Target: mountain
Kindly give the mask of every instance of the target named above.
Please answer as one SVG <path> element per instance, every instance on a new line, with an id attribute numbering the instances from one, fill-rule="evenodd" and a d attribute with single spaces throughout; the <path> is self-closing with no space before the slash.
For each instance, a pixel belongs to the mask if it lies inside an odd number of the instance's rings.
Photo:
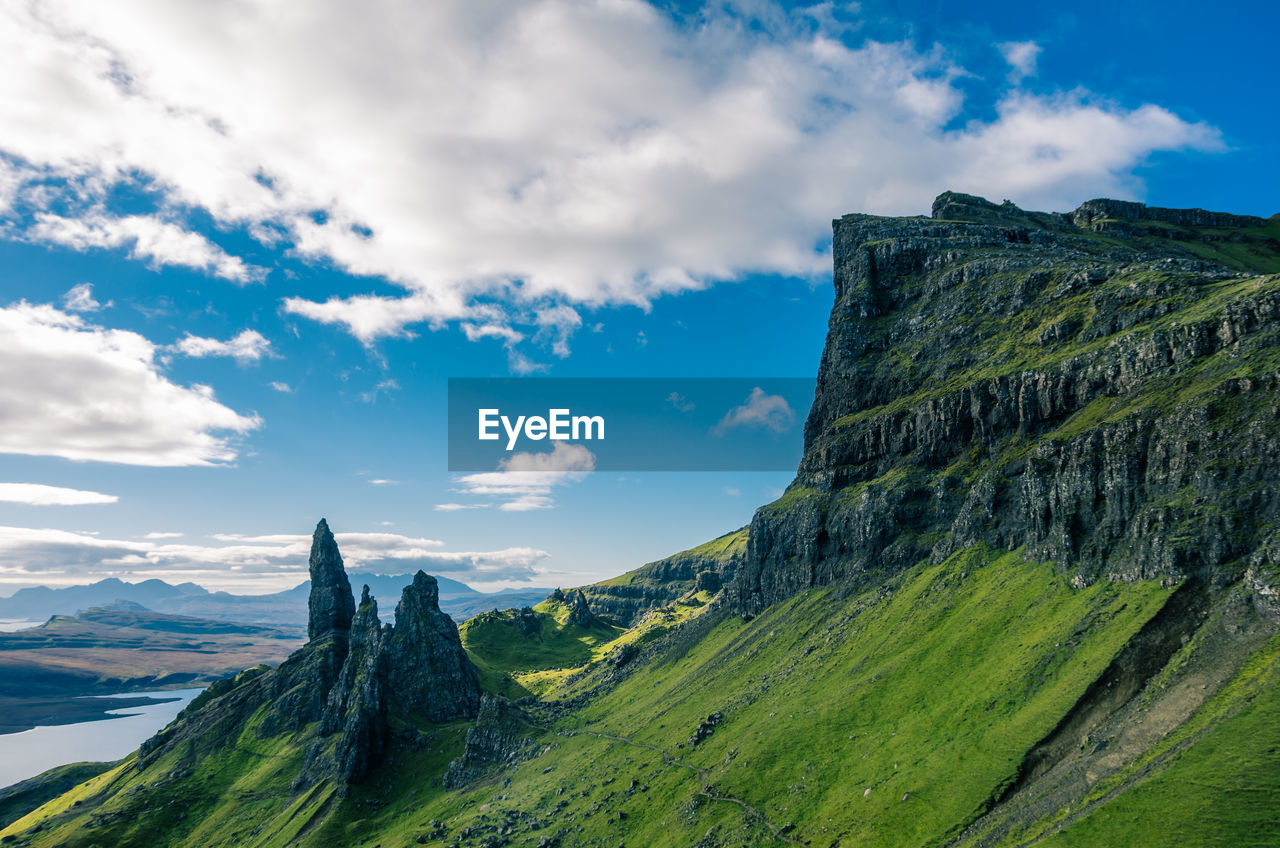
<path id="1" fill-rule="evenodd" d="M 407 624 L 378 628 L 373 597 L 356 603 L 336 574 L 311 591 L 319 635 L 273 672 L 252 671 L 218 684 L 134 756 L 7 826 L 0 837 L 28 846 L 148 845 L 753 846 L 1259 846 L 1280 844 L 1280 461 L 1280 220 L 1098 200 L 1058 215 L 946 192 L 926 219 L 848 215 L 834 222 L 834 304 L 796 481 L 743 530 L 599 585 L 558 592 L 535 606 L 475 616 L 456 635 L 434 615 L 427 585 L 402 597 Z M 404 652 L 428 645 L 441 662 L 409 659 Z"/>
<path id="2" fill-rule="evenodd" d="M 202 618 L 269 625 L 301 626 L 306 624 L 309 582 L 305 581 L 286 591 L 262 595 L 238 595 L 225 592 L 211 592 L 189 581 L 175 586 L 156 579 L 133 583 L 110 578 L 89 585 L 58 588 L 38 587 L 21 589 L 9 598 L 0 598 L 0 618 L 40 620 L 55 615 L 74 615 L 81 610 L 124 600 L 158 612 Z M 551 592 L 549 588 L 532 587 L 483 593 L 457 581 L 437 576 L 442 604 L 449 614 L 464 619 L 484 610 L 539 602 Z M 358 579 L 369 584 L 375 596 L 392 597 L 413 580 L 413 575 L 358 574 Z"/>
<path id="3" fill-rule="evenodd" d="M 153 609 L 188 598 L 208 596 L 208 592 L 198 585 L 188 582 L 174 586 L 158 579 L 150 579 L 131 584 L 116 578 L 108 578 L 91 584 L 58 588 L 34 587 L 20 589 L 8 598 L 0 598 L 0 618 L 19 619 L 43 619 L 55 615 L 74 615 L 81 610 L 121 600 L 125 600 Z"/>

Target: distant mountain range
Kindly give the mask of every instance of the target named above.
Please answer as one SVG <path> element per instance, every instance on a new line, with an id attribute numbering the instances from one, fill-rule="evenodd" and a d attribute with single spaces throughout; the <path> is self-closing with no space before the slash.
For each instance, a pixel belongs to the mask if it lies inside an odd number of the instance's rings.
<path id="1" fill-rule="evenodd" d="M 46 587 L 23 588 L 8 598 L 0 598 L 0 618 L 40 620 L 55 615 L 74 615 L 85 609 L 126 601 L 156 612 L 218 620 L 263 624 L 306 626 L 310 581 L 305 581 L 290 590 L 266 595 L 240 595 L 223 592 L 211 592 L 191 581 L 174 585 L 158 579 L 129 583 L 116 578 L 108 578 L 91 584 L 54 589 Z M 441 609 L 460 622 L 482 611 L 532 605 L 544 600 L 552 589 L 537 587 L 483 593 L 459 581 L 438 577 Z M 379 600 L 385 617 L 391 617 L 403 587 L 412 583 L 413 575 L 385 575 L 353 573 L 350 578 L 354 587 L 369 584 L 371 594 Z"/>

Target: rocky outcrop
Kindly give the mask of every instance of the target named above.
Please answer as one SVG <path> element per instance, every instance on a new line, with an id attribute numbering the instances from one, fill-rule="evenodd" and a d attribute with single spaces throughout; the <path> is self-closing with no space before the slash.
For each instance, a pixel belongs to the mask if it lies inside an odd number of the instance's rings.
<path id="1" fill-rule="evenodd" d="M 322 517 L 315 529 L 309 561 L 310 581 L 308 632 L 309 639 L 314 640 L 334 631 L 349 631 L 355 610 L 352 592 L 335 539 L 326 522 Z"/>
<path id="2" fill-rule="evenodd" d="M 1090 221 L 1119 218 L 1195 227 L 1259 227 L 1261 219 L 1093 200 L 1071 215 L 1033 213 L 950 192 L 935 201 L 934 219 L 845 216 L 834 227 L 835 300 L 797 478 L 782 499 L 757 511 L 750 527 L 745 557 L 728 589 L 732 606 L 746 615 L 809 587 L 849 579 L 874 582 L 929 557 L 936 560 L 979 542 L 1055 563 L 1081 585 L 1099 579 L 1236 581 L 1280 523 L 1280 452 L 1275 448 L 1280 407 L 1280 366 L 1271 354 L 1280 342 L 1280 278 L 1191 258 L 1187 244 L 1136 236 L 1127 243 L 1095 237 Z M 1183 229 L 1176 238 L 1220 238 L 1216 232 Z M 1261 233 L 1245 233 L 1255 246 L 1266 241 Z"/>
<path id="3" fill-rule="evenodd" d="M 536 754 L 536 729 L 521 709 L 506 698 L 484 695 L 475 723 L 467 732 L 464 754 L 451 762 L 444 779 L 445 788 L 458 788 L 485 777 L 498 767 L 513 765 Z"/>
<path id="4" fill-rule="evenodd" d="M 362 780 L 399 745 L 393 726 L 420 721 L 441 722 L 474 717 L 479 709 L 480 691 L 477 675 L 462 647 L 456 624 L 439 609 L 437 580 L 419 570 L 399 601 L 394 625 L 381 625 L 376 602 L 365 585 L 358 607 L 353 600 L 338 548 L 325 520 L 316 527 L 310 559 L 312 580 L 311 640 L 276 669 L 257 668 L 215 686 L 188 708 L 179 720 L 141 747 L 139 761 L 140 768 L 180 743 L 192 751 L 216 747 L 236 738 L 260 710 L 256 733 L 263 738 L 289 733 L 314 734 L 294 786 L 299 790 L 327 780 L 344 787 Z"/>
<path id="5" fill-rule="evenodd" d="M 322 738 L 312 745 L 298 785 L 306 785 L 324 779 L 345 783 L 358 783 L 382 757 L 390 735 L 385 678 L 385 662 L 382 648 L 383 636 L 376 603 L 365 586 L 352 623 L 348 653 L 337 681 L 330 691 L 319 729 Z"/>
<path id="6" fill-rule="evenodd" d="M 399 713 L 421 716 L 435 723 L 475 716 L 480 703 L 480 687 L 475 670 L 462 648 L 457 625 L 439 609 L 437 580 L 419 570 L 410 586 L 405 587 L 395 612 L 395 624 L 384 636 L 383 649 L 390 702 Z"/>
<path id="7" fill-rule="evenodd" d="M 668 606 L 692 590 L 701 591 L 718 579 L 721 585 L 731 580 L 745 552 L 746 527 L 706 544 L 645 565 L 617 579 L 581 587 L 594 613 L 627 626 L 634 626 L 649 610 Z"/>
<path id="8" fill-rule="evenodd" d="M 589 627 L 596 623 L 596 619 L 582 590 L 577 589 L 572 591 L 568 602 L 570 608 L 567 623 L 582 627 Z"/>
<path id="9" fill-rule="evenodd" d="M 1244 228 L 1265 226 L 1266 220 L 1259 217 L 1209 211 L 1197 208 L 1179 209 L 1147 206 L 1141 203 L 1108 199 L 1094 199 L 1084 203 L 1072 214 L 1071 219 L 1076 226 L 1088 226 L 1101 219 L 1115 219 L 1131 221 L 1153 221 L 1187 227 L 1223 227 Z"/>

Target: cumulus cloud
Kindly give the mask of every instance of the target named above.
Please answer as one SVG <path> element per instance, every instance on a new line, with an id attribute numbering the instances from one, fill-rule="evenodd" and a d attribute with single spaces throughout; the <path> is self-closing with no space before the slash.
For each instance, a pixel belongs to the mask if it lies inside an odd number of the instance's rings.
<path id="1" fill-rule="evenodd" d="M 234 8 L 137 0 L 108 4 L 51 1 L 7 6 L 0 39 L 0 207 L 18 216 L 10 233 L 78 248 L 123 247 L 152 264 L 187 266 L 242 283 L 261 273 L 191 229 L 197 218 L 356 274 L 389 280 L 403 291 L 344 296 L 322 292 L 284 300 L 285 311 L 343 328 L 363 341 L 410 334 L 414 324 L 472 323 L 474 339 L 545 335 L 554 355 L 569 350 L 570 313 L 604 304 L 635 304 L 759 271 L 803 276 L 827 273 L 829 221 L 846 210 L 917 214 L 944 187 L 1009 199 L 1034 208 L 1069 208 L 1088 196 L 1142 194 L 1132 170 L 1154 152 L 1221 147 L 1218 131 L 1153 105 L 1125 107 L 1082 92 L 1036 96 L 1014 91 L 991 117 L 962 122 L 964 70 L 945 49 L 856 39 L 856 23 L 819 5 L 800 15 L 768 2 L 752 4 L 752 22 L 735 16 L 735 4 L 713 5 L 687 26 L 646 2 L 382 0 L 357 7 L 339 0 L 315 0 L 281 14 L 277 2 L 246 0 Z M 104 204 L 117 187 L 145 190 L 164 214 L 111 217 Z M 1027 42 L 1004 47 L 1017 74 L 1033 73 L 1037 46 Z M 516 371 L 544 367 L 513 353 Z"/>
<path id="2" fill-rule="evenodd" d="M 212 388 L 202 385 L 183 386 L 170 381 L 158 368 L 155 345 L 139 334 L 90 324 L 78 315 L 63 312 L 51 306 L 22 303 L 0 308 L 0 384 L 5 396 L 0 408 L 0 453 L 56 456 L 65 458 L 150 466 L 206 465 L 228 463 L 236 459 L 235 437 L 248 433 L 262 424 L 256 416 L 244 416 L 216 401 Z"/>
<path id="3" fill-rule="evenodd" d="M 118 496 L 86 490 L 82 490 L 38 484 L 24 483 L 0 483 L 0 502 L 18 503 L 32 505 L 78 505 L 115 503 L 119 500 Z"/>
<path id="4" fill-rule="evenodd" d="M 728 411 L 710 432 L 717 436 L 722 436 L 731 430 L 743 428 L 764 430 L 776 434 L 787 431 L 795 422 L 797 416 L 783 396 L 769 394 L 759 387 L 754 387 L 744 403 Z"/>
<path id="5" fill-rule="evenodd" d="M 271 355 L 271 343 L 257 331 L 246 329 L 236 336 L 225 341 L 188 334 L 177 342 L 174 347 L 178 352 L 193 358 L 214 357 L 231 357 L 241 364 L 257 363 L 265 356 Z"/>
<path id="6" fill-rule="evenodd" d="M 298 534 L 242 535 L 222 534 L 211 537 L 216 544 L 188 544 L 163 541 L 182 534 L 150 533 L 145 541 L 113 540 L 89 533 L 50 529 L 0 526 L 0 584 L 37 582 L 52 585 L 68 585 L 113 576 L 140 579 L 155 577 L 171 581 L 193 580 L 208 588 L 242 592 L 266 592 L 289 588 L 306 579 L 310 536 Z M 440 540 L 377 532 L 335 534 L 347 568 L 393 574 L 421 569 L 432 573 L 474 578 L 481 582 L 527 582 L 541 573 L 540 565 L 549 555 L 544 551 L 523 546 L 490 551 L 445 551 Z"/>
<path id="7" fill-rule="evenodd" d="M 62 298 L 63 308 L 70 312 L 90 312 L 97 311 L 103 308 L 103 304 L 99 303 L 93 296 L 91 283 L 81 283 L 71 288 Z M 109 301 L 106 306 L 113 305 Z"/>
<path id="8" fill-rule="evenodd" d="M 274 390 L 281 393 L 291 394 L 296 390 L 287 383 L 278 381 L 272 381 L 269 385 Z"/>
<path id="9" fill-rule="evenodd" d="M 1035 74 L 1037 61 L 1042 49 L 1040 45 L 1033 41 L 1022 41 L 1020 42 L 1007 42 L 999 44 L 998 48 L 1011 69 L 1008 76 L 1009 81 L 1015 85 L 1019 83 L 1025 78 Z"/>
<path id="10" fill-rule="evenodd" d="M 499 498 L 499 510 L 518 512 L 554 508 L 553 490 L 557 487 L 580 481 L 595 468 L 595 456 L 591 451 L 580 445 L 558 442 L 551 452 L 518 452 L 500 462 L 498 471 L 463 475 L 455 479 L 465 494 Z M 443 504 L 436 507 L 447 511 L 474 507 L 452 504 Z"/>
<path id="11" fill-rule="evenodd" d="M 206 271 L 212 275 L 240 283 L 248 283 L 262 278 L 264 271 L 246 264 L 242 259 L 230 255 L 203 236 L 185 229 L 180 225 L 151 216 L 136 215 L 114 218 L 100 211 L 95 211 L 82 217 L 72 218 L 46 213 L 38 214 L 34 225 L 26 231 L 26 237 L 34 241 L 57 244 L 81 251 L 92 248 L 113 248 L 130 246 L 130 257 L 149 261 L 154 267 L 179 266 Z"/>

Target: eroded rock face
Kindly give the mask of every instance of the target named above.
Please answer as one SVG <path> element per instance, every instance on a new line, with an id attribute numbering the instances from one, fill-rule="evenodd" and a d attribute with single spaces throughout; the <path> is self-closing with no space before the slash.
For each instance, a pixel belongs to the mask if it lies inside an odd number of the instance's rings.
<path id="1" fill-rule="evenodd" d="M 358 783 L 382 757 L 391 734 L 389 728 L 383 631 L 378 616 L 377 605 L 365 586 L 350 628 L 349 649 L 338 678 L 330 690 L 320 724 L 321 738 L 311 747 L 299 782 L 304 785 L 324 779 L 347 783 Z M 337 735 L 335 739 L 323 738 Z"/>
<path id="2" fill-rule="evenodd" d="M 403 712 L 422 716 L 432 721 L 445 721 L 475 716 L 480 700 L 480 687 L 476 673 L 462 647 L 457 626 L 438 606 L 438 586 L 434 577 L 418 570 L 412 584 L 404 589 L 395 613 L 395 623 L 386 636 L 383 644 L 390 700 Z"/>
<path id="3" fill-rule="evenodd" d="M 298 786 L 305 786 L 324 779 L 345 783 L 358 783 L 381 761 L 392 739 L 391 718 L 422 718 L 438 722 L 475 717 L 480 705 L 480 689 L 477 675 L 462 647 L 457 628 L 451 618 L 439 609 L 437 580 L 420 570 L 397 604 L 395 625 L 380 625 L 377 604 L 366 585 L 350 628 L 349 649 L 337 679 L 329 692 L 320 723 L 320 738 L 311 746 Z"/>
<path id="4" fill-rule="evenodd" d="M 514 765 L 535 753 L 535 730 L 519 707 L 506 699 L 494 696 L 484 695 L 474 726 L 467 731 L 465 753 L 450 763 L 443 784 L 448 788 L 457 788 L 486 776 L 494 767 Z"/>
<path id="5" fill-rule="evenodd" d="M 326 780 L 344 786 L 362 781 L 385 758 L 396 743 L 392 729 L 394 722 L 409 720 L 445 721 L 476 716 L 481 696 L 476 673 L 462 647 L 455 623 L 439 609 L 436 580 L 420 571 L 403 593 L 393 626 L 380 624 L 377 604 L 365 585 L 358 607 L 354 604 L 337 546 L 325 520 L 316 529 L 310 563 L 312 577 L 311 640 L 277 668 L 243 676 L 200 703 L 143 746 L 141 762 L 150 761 L 179 743 L 212 750 L 236 738 L 256 712 L 267 707 L 256 731 L 262 738 L 311 730 L 316 734 L 294 787 L 300 790 Z"/>
<path id="6" fill-rule="evenodd" d="M 812 586 L 848 579 L 873 582 L 928 558 L 936 560 L 977 542 L 1055 563 L 1081 585 L 1097 579 L 1236 580 L 1280 524 L 1280 372 L 1269 356 L 1280 342 L 1280 286 L 1276 277 L 1206 262 L 1184 240 L 1220 238 L 1195 227 L 1257 227 L 1262 219 L 1094 200 L 1072 215 L 1045 215 L 950 192 L 935 201 L 934 219 L 845 216 L 834 225 L 835 300 L 797 478 L 782 499 L 757 511 L 750 527 L 746 555 L 727 591 L 736 609 L 746 615 Z M 1116 218 L 1131 229 L 1097 238 L 1095 224 Z M 1280 253 L 1262 234 L 1245 234 L 1243 245 Z"/>
<path id="7" fill-rule="evenodd" d="M 310 640 L 315 640 L 332 631 L 346 631 L 350 629 L 355 610 L 353 595 L 336 542 L 326 520 L 322 518 L 315 529 L 309 561 L 310 581 L 308 636 Z"/>
<path id="8" fill-rule="evenodd" d="M 571 593 L 568 623 L 574 625 L 586 627 L 594 624 L 596 620 L 585 596 L 581 589 L 575 589 Z"/>

